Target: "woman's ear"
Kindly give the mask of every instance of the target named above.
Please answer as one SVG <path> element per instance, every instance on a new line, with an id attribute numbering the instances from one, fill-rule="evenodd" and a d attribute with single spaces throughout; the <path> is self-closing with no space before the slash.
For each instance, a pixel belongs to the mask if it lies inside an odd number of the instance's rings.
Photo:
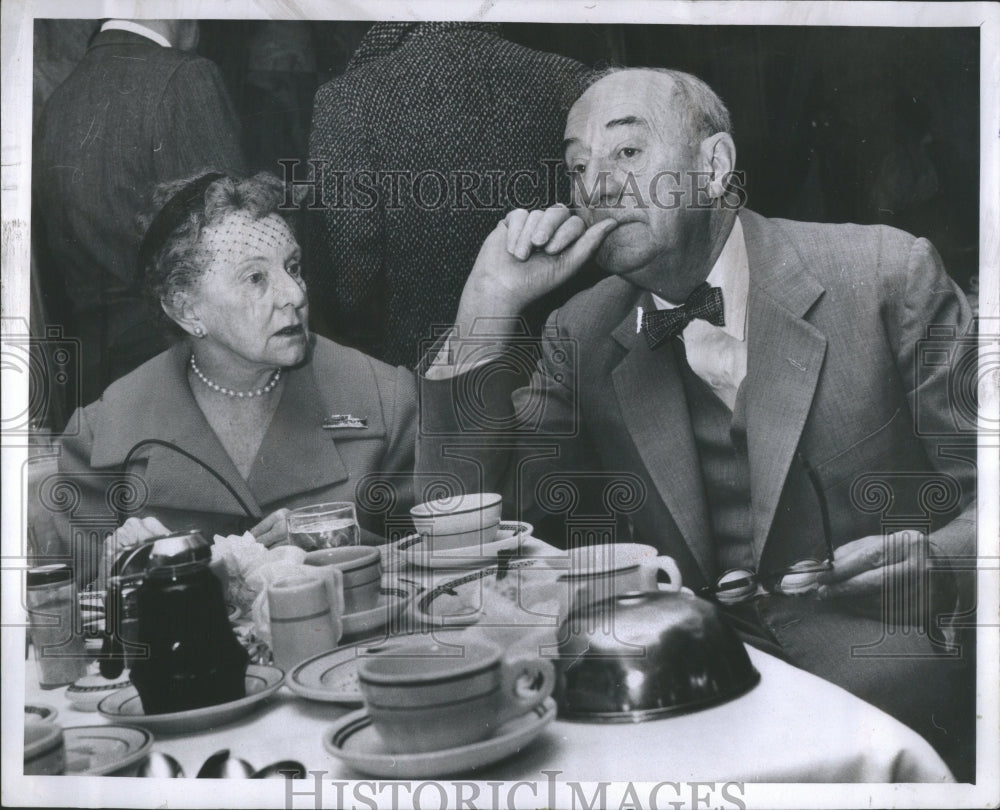
<path id="1" fill-rule="evenodd" d="M 195 337 L 205 337 L 205 331 L 192 300 L 186 291 L 178 291 L 162 297 L 160 301 L 162 308 L 168 317 L 187 333 Z"/>
<path id="2" fill-rule="evenodd" d="M 734 142 L 728 133 L 719 132 L 703 140 L 700 146 L 700 153 L 701 163 L 708 175 L 708 181 L 703 187 L 707 190 L 709 197 L 715 200 L 722 198 L 726 191 L 727 184 L 736 164 L 736 151 Z"/>

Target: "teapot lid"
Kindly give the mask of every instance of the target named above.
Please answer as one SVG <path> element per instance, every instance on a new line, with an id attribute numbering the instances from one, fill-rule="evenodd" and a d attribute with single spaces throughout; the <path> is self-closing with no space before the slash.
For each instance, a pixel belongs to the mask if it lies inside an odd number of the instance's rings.
<path id="1" fill-rule="evenodd" d="M 211 546 L 197 529 L 162 537 L 153 541 L 149 562 L 149 573 L 154 574 L 160 571 L 167 573 L 176 573 L 179 568 L 196 567 L 207 564 L 211 559 Z"/>

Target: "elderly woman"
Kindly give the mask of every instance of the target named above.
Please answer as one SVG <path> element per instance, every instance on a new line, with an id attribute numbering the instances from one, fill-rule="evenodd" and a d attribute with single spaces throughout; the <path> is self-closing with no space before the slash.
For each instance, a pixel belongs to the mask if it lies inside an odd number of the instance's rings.
<path id="1" fill-rule="evenodd" d="M 403 512 L 411 499 L 416 412 L 414 375 L 308 333 L 308 301 L 297 239 L 279 207 L 286 192 L 280 180 L 264 173 L 243 181 L 214 173 L 160 187 L 154 199 L 159 211 L 150 218 L 140 254 L 148 286 L 182 340 L 107 388 L 101 399 L 80 409 L 63 441 L 59 470 L 79 495 L 60 517 L 75 554 L 81 582 L 95 577 L 107 533 L 120 525 L 113 542 L 132 542 L 155 533 L 199 526 L 206 534 L 250 531 L 267 546 L 284 541 L 286 509 L 319 502 L 356 499 L 359 480 L 373 472 L 397 487 L 397 503 Z M 362 527 L 382 537 L 377 517 L 358 511 Z"/>

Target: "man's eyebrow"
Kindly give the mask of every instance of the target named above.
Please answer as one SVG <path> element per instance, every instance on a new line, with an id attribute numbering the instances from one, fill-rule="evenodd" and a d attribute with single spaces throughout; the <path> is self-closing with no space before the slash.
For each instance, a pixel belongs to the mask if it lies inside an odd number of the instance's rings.
<path id="1" fill-rule="evenodd" d="M 622 126 L 648 126 L 647 121 L 641 117 L 631 115 L 611 120 L 604 125 L 606 129 Z M 572 145 L 578 142 L 577 138 L 571 137 L 563 140 L 562 146 L 564 152 Z"/>
<path id="2" fill-rule="evenodd" d="M 634 126 L 632 125 L 648 126 L 648 125 L 645 119 L 632 115 L 610 120 L 605 124 L 605 128 L 608 129 L 621 126 Z"/>

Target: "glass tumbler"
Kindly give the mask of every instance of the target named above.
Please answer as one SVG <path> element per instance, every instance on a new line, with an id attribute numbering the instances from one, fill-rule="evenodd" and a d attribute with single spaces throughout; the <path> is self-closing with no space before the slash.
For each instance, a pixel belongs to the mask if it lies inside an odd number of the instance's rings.
<path id="1" fill-rule="evenodd" d="M 287 517 L 288 542 L 307 551 L 344 546 L 360 545 L 360 532 L 354 504 L 350 502 L 330 502 L 291 510 Z"/>

